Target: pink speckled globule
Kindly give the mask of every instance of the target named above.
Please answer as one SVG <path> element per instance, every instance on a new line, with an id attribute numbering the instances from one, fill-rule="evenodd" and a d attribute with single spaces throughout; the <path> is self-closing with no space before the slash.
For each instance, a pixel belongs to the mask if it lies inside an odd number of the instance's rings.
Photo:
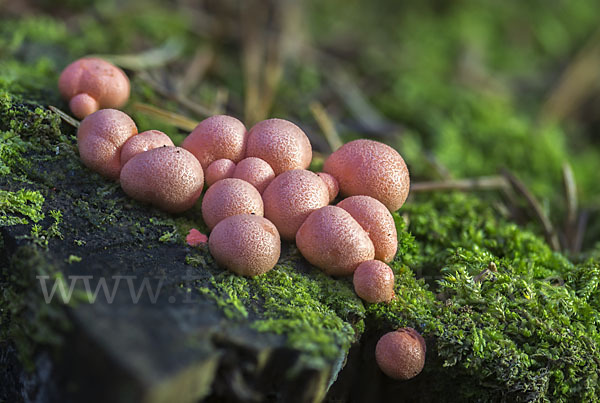
<path id="1" fill-rule="evenodd" d="M 371 140 L 362 139 L 352 141 L 344 145 L 329 156 L 324 165 L 323 171 L 332 175 L 338 180 L 341 196 L 367 195 L 379 200 L 392 212 L 398 210 L 404 203 L 409 193 L 410 181 L 408 169 L 404 161 L 398 152 L 389 146 L 379 142 Z"/>
<path id="2" fill-rule="evenodd" d="M 390 267 L 384 263 L 378 260 L 368 260 L 360 264 L 356 269 L 353 275 L 353 283 L 356 294 L 362 299 L 370 303 L 389 302 L 394 296 L 394 274 Z"/>
<path id="3" fill-rule="evenodd" d="M 224 115 L 216 115 L 208 118 L 199 123 L 196 127 L 184 140 L 181 146 L 191 152 L 197 158 L 204 169 L 207 169 L 212 162 L 221 159 L 228 159 L 236 163 L 243 159 L 246 148 L 246 141 L 247 135 L 245 126 L 237 119 L 233 117 Z"/>
<path id="4" fill-rule="evenodd" d="M 77 60 L 66 67 L 59 77 L 59 90 L 64 98 L 70 101 L 70 108 L 74 115 L 80 119 L 100 109 L 111 108 L 119 108 L 127 102 L 130 92 L 130 81 L 122 70 L 105 60 L 90 57 Z"/>
<path id="5" fill-rule="evenodd" d="M 281 247 L 280 238 L 276 228 L 271 222 L 263 217 L 244 214 L 226 217 L 217 224 L 210 234 L 209 241 L 209 249 L 212 255 L 220 266 L 240 275 L 247 276 L 254 276 L 266 273 L 276 265 L 280 255 Z"/>
<path id="6" fill-rule="evenodd" d="M 196 158 L 185 149 L 178 147 L 160 147 L 135 155 L 123 166 L 120 177 L 121 185 L 126 194 L 137 200 L 152 204 L 166 211 L 174 213 L 182 212 L 192 207 L 200 196 L 204 182 L 203 170 Z"/>
<path id="7" fill-rule="evenodd" d="M 375 354 L 377 363 L 380 369 L 388 376 L 394 379 L 403 380 L 407 380 L 413 378 L 421 372 L 425 364 L 426 344 L 422 336 L 414 329 L 407 327 L 388 333 L 381 337 L 376 346 Z"/>
<path id="8" fill-rule="evenodd" d="M 210 164 L 206 170 L 205 175 L 206 185 L 209 187 L 220 180 L 233 177 L 234 171 L 235 173 L 236 164 L 232 161 L 228 159 L 218 159 Z"/>
<path id="9" fill-rule="evenodd" d="M 274 223 L 283 239 L 294 240 L 296 233 L 306 218 L 314 211 L 328 204 L 329 200 L 329 193 L 324 183 L 315 173 L 306 170 L 298 169 L 284 172 L 271 181 L 262 195 L 265 209 L 265 217 Z"/>
<path id="10" fill-rule="evenodd" d="M 122 166 L 134 156 L 140 153 L 156 148 L 166 146 L 175 146 L 169 136 L 162 132 L 157 130 L 150 130 L 138 134 L 128 139 L 121 149 L 120 161 Z"/>
<path id="11" fill-rule="evenodd" d="M 297 126 L 293 123 L 282 119 L 269 119 L 260 122 L 253 126 L 248 133 L 246 153 L 246 157 L 257 157 L 267 162 L 272 168 L 277 176 L 286 171 L 296 169 L 306 169 L 310 164 L 312 157 L 312 148 L 309 140 L 305 133 Z"/>
<path id="12" fill-rule="evenodd" d="M 106 177 L 113 179 L 118 179 L 121 171 L 121 161 L 120 157 L 123 146 L 129 139 L 137 134 L 137 127 L 131 118 L 123 112 L 112 109 L 102 109 L 86 117 L 81 123 L 77 133 L 77 141 L 80 158 L 84 165 Z"/>
<path id="13" fill-rule="evenodd" d="M 367 234 L 348 212 L 336 206 L 326 206 L 311 213 L 299 229 L 296 235 L 296 244 L 303 256 L 311 263 L 330 275 L 339 276 L 351 275 L 360 263 L 374 258 L 374 246 Z"/>
<path id="14" fill-rule="evenodd" d="M 202 215 L 205 223 L 211 229 L 215 227 L 220 221 L 230 216 L 241 214 L 249 214 L 259 216 L 264 216 L 263 202 L 260 194 L 255 187 L 243 180 L 234 178 L 227 178 L 214 183 L 206 192 L 202 201 Z"/>
<path id="15" fill-rule="evenodd" d="M 244 180 L 253 185 L 262 194 L 266 188 L 275 177 L 275 173 L 269 164 L 265 161 L 259 158 L 253 157 L 248 157 L 239 162 L 235 168 L 233 177 Z"/>
<path id="16" fill-rule="evenodd" d="M 396 254 L 398 245 L 397 232 L 393 216 L 385 206 L 377 200 L 369 196 L 352 196 L 341 201 L 337 205 L 350 213 L 353 217 L 369 235 L 375 247 L 375 258 L 384 262 L 391 262 Z"/>

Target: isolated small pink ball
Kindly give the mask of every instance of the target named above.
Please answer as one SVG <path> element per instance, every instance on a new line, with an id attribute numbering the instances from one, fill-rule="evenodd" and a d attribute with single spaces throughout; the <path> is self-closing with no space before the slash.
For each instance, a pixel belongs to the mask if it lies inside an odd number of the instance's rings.
<path id="1" fill-rule="evenodd" d="M 296 235 L 296 244 L 302 255 L 312 264 L 321 269 L 326 273 L 333 276 L 343 276 L 352 274 L 358 265 L 363 262 L 374 258 L 374 247 L 367 234 L 348 212 L 336 206 L 325 206 L 311 213 L 301 226 Z"/>
<path id="2" fill-rule="evenodd" d="M 391 262 L 396 254 L 398 245 L 397 234 L 394 218 L 388 209 L 379 201 L 369 196 L 351 196 L 341 201 L 337 205 L 350 213 L 353 217 L 362 227 L 367 232 L 375 247 L 375 258 L 384 262 Z"/>
<path id="3" fill-rule="evenodd" d="M 150 130 L 138 134 L 128 139 L 121 150 L 120 160 L 122 166 L 134 156 L 140 153 L 156 148 L 166 146 L 174 146 L 174 144 L 168 135 L 158 130 Z"/>
<path id="4" fill-rule="evenodd" d="M 243 180 L 234 178 L 226 178 L 215 183 L 206 191 L 202 201 L 202 215 L 205 223 L 211 229 L 215 227 L 220 221 L 230 216 L 242 214 L 247 214 L 259 216 L 264 216 L 263 202 L 260 194 L 255 187 Z"/>
<path id="5" fill-rule="evenodd" d="M 135 155 L 123 167 L 120 177 L 121 185 L 126 194 L 137 200 L 149 203 L 169 212 L 176 213 L 186 211 L 195 204 L 201 193 L 203 186 L 203 170 L 196 158 L 185 149 L 178 147 L 160 147 Z"/>
<path id="6" fill-rule="evenodd" d="M 70 101 L 70 107 L 74 115 L 81 119 L 99 109 L 110 108 L 119 108 L 127 102 L 130 92 L 130 81 L 122 70 L 110 63 L 102 59 L 89 57 L 77 60 L 66 67 L 59 77 L 59 89 L 63 97 Z"/>
<path id="7" fill-rule="evenodd" d="M 334 200 L 337 196 L 339 192 L 339 185 L 336 179 L 331 175 L 323 172 L 316 173 L 323 181 L 327 187 L 329 192 L 329 194 L 330 202 Z"/>
<path id="8" fill-rule="evenodd" d="M 421 372 L 425 364 L 426 344 L 422 336 L 414 329 L 407 327 L 388 333 L 381 337 L 376 346 L 375 354 L 377 363 L 380 369 L 388 376 L 394 379 L 403 380 L 407 380 L 413 378 Z"/>
<path id="9" fill-rule="evenodd" d="M 390 267 L 384 263 L 378 260 L 369 260 L 360 264 L 356 269 L 353 276 L 353 283 L 356 294 L 362 299 L 370 303 L 389 302 L 394 296 L 394 274 Z"/>
<path id="10" fill-rule="evenodd" d="M 210 234 L 209 239 L 209 250 L 219 265 L 239 275 L 248 276 L 254 276 L 263 274 L 274 268 L 280 256 L 281 247 L 280 238 L 276 228 L 270 221 L 262 217 L 245 214 L 226 217 L 217 224 Z"/>
<path id="11" fill-rule="evenodd" d="M 113 109 L 102 109 L 86 117 L 81 123 L 77 133 L 77 143 L 81 161 L 89 168 L 111 179 L 118 179 L 121 171 L 121 161 L 120 157 L 122 148 L 128 140 L 137 134 L 137 127 L 131 118 L 123 112 Z"/>
<path id="12" fill-rule="evenodd" d="M 297 169 L 306 169 L 310 164 L 312 157 L 312 150 L 310 142 L 305 133 L 297 126 L 293 123 L 289 121 L 281 119 L 268 119 L 255 124 L 248 133 L 246 157 L 255 157 L 265 160 L 271 167 L 277 176 L 286 171 Z"/>
<path id="13" fill-rule="evenodd" d="M 328 204 L 329 200 L 329 194 L 327 188 L 321 179 L 315 173 L 305 170 L 298 169 L 286 171 L 272 180 L 263 193 L 263 198 L 265 210 L 265 217 L 274 223 L 283 239 L 294 240 L 296 233 L 306 218 L 314 211 Z"/>
<path id="14" fill-rule="evenodd" d="M 408 196 L 410 185 L 409 173 L 406 164 L 398 152 L 388 145 L 372 140 L 361 139 L 349 142 L 341 147 L 329 156 L 324 165 L 323 171 L 332 175 L 338 180 L 341 196 L 367 195 L 379 200 L 391 211 L 396 211 L 402 206 Z"/>
<path id="15" fill-rule="evenodd" d="M 236 165 L 234 162 L 228 159 L 218 159 L 210 164 L 206 170 L 205 174 L 206 178 L 206 183 L 209 188 L 211 186 L 215 183 L 220 180 L 233 177 L 235 171 Z"/>
<path id="16" fill-rule="evenodd" d="M 253 157 L 248 157 L 239 162 L 235 168 L 233 177 L 244 180 L 253 185 L 262 194 L 266 188 L 275 177 L 275 173 L 269 164 L 265 161 L 259 158 Z"/>
<path id="17" fill-rule="evenodd" d="M 199 123 L 193 131 L 183 140 L 182 147 L 190 151 L 200 162 L 203 168 L 206 169 L 213 162 L 219 159 L 228 159 L 236 163 L 243 159 L 246 148 L 246 139 L 247 135 L 245 126 L 237 119 L 233 117 L 224 115 L 216 115 L 208 118 Z"/>

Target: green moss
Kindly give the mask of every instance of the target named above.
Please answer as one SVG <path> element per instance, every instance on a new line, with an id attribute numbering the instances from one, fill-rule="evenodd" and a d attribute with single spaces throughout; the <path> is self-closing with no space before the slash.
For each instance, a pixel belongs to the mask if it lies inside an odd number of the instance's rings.
<path id="1" fill-rule="evenodd" d="M 600 366 L 598 296 L 598 261 L 592 260 L 575 266 L 560 254 L 552 252 L 543 240 L 507 221 L 489 205 L 472 196 L 457 193 L 431 197 L 427 200 L 409 204 L 403 209 L 412 237 L 401 235 L 400 252 L 392 266 L 396 275 L 395 291 L 398 299 L 389 304 L 370 304 L 366 306 L 367 321 L 370 327 L 384 331 L 403 326 L 411 326 L 422 332 L 428 340 L 434 341 L 434 358 L 425 370 L 429 376 L 445 380 L 437 385 L 442 389 L 451 388 L 464 399 L 480 401 L 510 400 L 518 401 L 551 399 L 555 401 L 595 401 L 600 391 L 595 384 Z M 421 274 L 427 281 L 415 279 L 413 271 Z M 405 223 L 397 218 L 400 235 Z M 490 270 L 490 263 L 496 263 L 497 271 Z"/>
<path id="2" fill-rule="evenodd" d="M 21 189 L 15 192 L 0 190 L 0 227 L 5 226 L 9 226 L 19 224 L 28 224 L 27 218 L 36 223 L 44 218 L 42 208 L 44 201 L 44 197 L 38 192 Z"/>
<path id="3" fill-rule="evenodd" d="M 36 276 L 53 276 L 56 272 L 56 268 L 50 265 L 39 249 L 34 246 L 25 246 L 18 249 L 12 258 L 9 265 L 0 265 L 0 322 L 0 340 L 13 342 L 17 348 L 21 363 L 29 370 L 33 369 L 33 361 L 34 353 L 43 346 L 57 346 L 61 344 L 63 335 L 70 325 L 65 312 L 61 307 L 58 298 L 49 303 L 45 302 L 39 290 L 39 284 Z"/>
<path id="4" fill-rule="evenodd" d="M 336 280 L 315 269 L 299 262 L 297 251 L 293 250 L 286 253 L 275 268 L 264 275 L 251 278 L 242 277 L 216 268 L 212 259 L 207 252 L 188 255 L 187 262 L 208 272 L 209 277 L 197 286 L 198 290 L 215 301 L 230 319 L 246 320 L 251 319 L 250 326 L 260 332 L 276 333 L 286 337 L 287 345 L 304 353 L 304 359 L 310 365 L 320 368 L 329 364 L 349 349 L 351 344 L 357 340 L 364 329 L 364 308 L 361 301 L 355 294 L 350 280 Z"/>

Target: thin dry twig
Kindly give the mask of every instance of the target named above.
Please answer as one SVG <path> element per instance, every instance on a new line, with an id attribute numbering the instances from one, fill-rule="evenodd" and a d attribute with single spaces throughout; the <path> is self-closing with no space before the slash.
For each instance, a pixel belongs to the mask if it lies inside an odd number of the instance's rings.
<path id="1" fill-rule="evenodd" d="M 542 226 L 547 241 L 550 245 L 554 251 L 560 250 L 560 245 L 558 237 L 550 220 L 543 210 L 538 200 L 520 180 L 513 174 L 507 170 L 503 169 L 503 175 L 517 192 L 525 198 L 534 214 L 535 218 L 539 221 Z"/>
<path id="2" fill-rule="evenodd" d="M 587 226 L 589 215 L 588 211 L 582 211 L 579 215 L 575 232 L 572 243 L 571 251 L 573 254 L 577 254 L 581 251 L 584 237 Z"/>
<path id="3" fill-rule="evenodd" d="M 185 96 L 189 95 L 191 92 L 204 77 L 214 60 L 215 55 L 213 50 L 208 47 L 199 47 L 196 51 L 191 61 L 189 62 L 185 71 L 181 78 L 177 82 L 177 92 Z"/>
<path id="4" fill-rule="evenodd" d="M 566 248 L 572 250 L 574 245 L 574 236 L 577 230 L 577 215 L 578 205 L 576 184 L 573 172 L 571 166 L 568 162 L 565 162 L 562 167 L 563 179 L 563 183 L 567 208 L 564 232 L 565 234 Z"/>
<path id="5" fill-rule="evenodd" d="M 48 108 L 58 115 L 67 123 L 71 125 L 76 128 L 79 128 L 80 124 L 80 122 L 55 106 L 49 105 Z"/>
<path id="6" fill-rule="evenodd" d="M 225 87 L 219 87 L 217 90 L 214 102 L 212 109 L 213 114 L 216 115 L 225 113 L 225 109 L 229 98 L 229 90 Z"/>
<path id="7" fill-rule="evenodd" d="M 139 78 L 151 86 L 156 92 L 165 97 L 178 103 L 186 108 L 192 112 L 204 117 L 210 116 L 214 113 L 210 108 L 200 104 L 194 102 L 190 100 L 186 97 L 182 95 L 174 93 L 168 90 L 154 79 L 146 72 L 142 72 L 139 74 Z"/>
<path id="8" fill-rule="evenodd" d="M 352 114 L 364 128 L 371 132 L 378 133 L 392 137 L 394 133 L 389 129 L 394 126 L 377 111 L 371 104 L 357 83 L 345 69 L 334 59 L 328 56 L 321 55 L 320 59 L 323 63 L 327 63 L 328 68 L 322 69 L 336 93 Z"/>
<path id="9" fill-rule="evenodd" d="M 321 129 L 331 149 L 331 151 L 335 151 L 343 145 L 343 142 L 340 137 L 331 118 L 321 103 L 317 101 L 313 101 L 309 106 L 314 118 Z"/>
<path id="10" fill-rule="evenodd" d="M 464 179 L 438 181 L 424 182 L 411 183 L 410 192 L 421 192 L 444 191 L 458 190 L 463 191 L 492 190 L 501 189 L 509 187 L 509 184 L 503 176 L 486 176 L 488 177 L 483 177 Z"/>
<path id="11" fill-rule="evenodd" d="M 597 90 L 600 77 L 600 38 L 600 29 L 598 29 L 568 66 L 564 72 L 557 85 L 553 88 L 541 110 L 539 119 L 543 122 L 560 121 L 578 109 L 579 105 L 592 93 Z"/>
<path id="12" fill-rule="evenodd" d="M 187 117 L 146 104 L 140 103 L 134 103 L 133 108 L 140 112 L 144 113 L 158 119 L 163 121 L 183 130 L 188 131 L 192 131 L 196 127 L 199 122 L 188 118 Z"/>
<path id="13" fill-rule="evenodd" d="M 298 47 L 294 42 L 298 36 L 298 28 L 301 24 L 301 2 L 292 0 L 253 0 L 244 2 L 241 17 L 243 53 L 242 58 L 245 86 L 245 121 L 250 125 L 267 117 L 271 109 L 280 83 L 283 75 L 285 61 L 294 56 Z"/>
<path id="14" fill-rule="evenodd" d="M 244 6 L 240 16 L 242 31 L 242 61 L 244 77 L 245 93 L 244 115 L 247 122 L 251 125 L 262 119 L 261 105 L 261 73 L 264 55 L 266 51 L 265 41 L 262 40 L 260 27 L 266 25 L 267 15 L 267 7 L 257 7 L 256 1 L 248 1 L 242 3 Z"/>
<path id="15" fill-rule="evenodd" d="M 102 58 L 111 62 L 118 66 L 135 71 L 140 71 L 165 65 L 178 58 L 181 54 L 184 48 L 183 42 L 179 39 L 175 38 L 171 38 L 165 42 L 162 46 L 145 51 L 140 53 L 134 54 L 112 55 L 108 54 L 102 55 L 91 55 Z"/>
<path id="16" fill-rule="evenodd" d="M 487 268 L 486 268 L 481 272 L 475 276 L 474 275 L 473 281 L 476 283 L 481 283 L 485 280 L 486 280 L 490 273 L 494 273 L 498 272 L 496 264 L 494 262 L 490 262 Z"/>

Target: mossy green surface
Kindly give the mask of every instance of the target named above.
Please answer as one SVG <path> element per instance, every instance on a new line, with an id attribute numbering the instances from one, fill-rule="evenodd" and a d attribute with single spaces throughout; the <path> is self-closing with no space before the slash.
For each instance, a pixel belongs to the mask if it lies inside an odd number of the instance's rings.
<path id="1" fill-rule="evenodd" d="M 241 278 L 216 267 L 206 249 L 194 249 L 184 261 L 202 275 L 187 292 L 198 293 L 221 308 L 225 320 L 284 337 L 286 345 L 301 352 L 305 364 L 322 369 L 340 358 L 366 332 L 381 333 L 406 325 L 419 330 L 430 344 L 428 363 L 422 376 L 431 381 L 442 396 L 471 401 L 594 401 L 599 399 L 598 375 L 600 364 L 600 256 L 591 250 L 585 259 L 570 259 L 548 247 L 535 223 L 521 228 L 495 207 L 496 195 L 454 193 L 414 197 L 396 214 L 400 250 L 393 264 L 396 299 L 390 304 L 364 304 L 355 296 L 350 279 L 333 279 L 305 263 L 293 246 L 287 245 L 284 257 L 273 271 L 256 278 Z M 472 0 L 436 9 L 428 2 L 401 9 L 402 23 L 384 16 L 402 6 L 383 1 L 381 10 L 332 2 L 309 2 L 310 27 L 315 38 L 342 38 L 359 21 L 376 21 L 383 29 L 358 35 L 365 41 L 374 39 L 383 46 L 366 46 L 351 69 L 377 80 L 385 90 L 375 91 L 369 98 L 384 117 L 403 125 L 402 137 L 383 138 L 403 152 L 415 180 L 438 177 L 425 157 L 430 152 L 456 177 L 494 174 L 501 165 L 514 170 L 541 200 L 552 217 L 559 217 L 565 206 L 559 188 L 562 163 L 572 162 L 584 204 L 591 205 L 598 190 L 598 149 L 579 128 L 568 138 L 563 127 L 539 127 L 532 116 L 544 91 L 536 76 L 556 74 L 556 65 L 583 41 L 594 25 L 592 2 L 568 2 L 563 13 L 546 9 L 543 2 L 487 9 Z M 104 180 L 78 163 L 73 129 L 47 108 L 51 104 L 67 110 L 54 85 L 60 71 L 70 60 L 88 53 L 118 53 L 157 47 L 176 36 L 189 51 L 199 39 L 191 33 L 193 22 L 181 11 L 167 21 L 164 6 L 129 5 L 127 14 L 108 5 L 94 7 L 99 16 L 79 15 L 69 27 L 58 19 L 42 16 L 5 21 L 0 30 L 0 226 L 25 225 L 23 239 L 31 244 L 12 259 L 12 266 L 1 266 L 0 337 L 16 344 L 25 363 L 40 347 L 57 345 L 67 324 L 59 309 L 42 304 L 26 276 L 41 273 L 61 277 L 54 265 L 42 264 L 44 250 L 69 233 L 76 247 L 85 248 L 91 232 L 102 232 L 108 225 L 119 225 L 141 245 L 183 245 L 184 236 L 191 227 L 205 231 L 198 208 L 176 218 L 129 200 L 115 184 Z M 317 66 L 309 63 L 292 66 L 279 90 L 273 114 L 309 122 L 308 101 L 320 96 L 328 78 Z M 86 224 L 79 229 L 53 205 L 61 175 L 78 175 L 82 189 L 90 192 L 70 200 L 76 215 Z M 213 74 L 202 91 L 209 99 L 224 82 L 231 91 L 234 105 L 242 99 L 242 74 L 234 58 Z M 503 35 L 513 18 L 534 19 L 536 31 L 527 35 L 529 42 L 504 44 Z M 134 76 L 133 100 L 155 104 L 173 111 L 179 108 Z M 128 108 L 141 129 L 161 129 L 178 139 L 184 134 L 171 126 Z M 460 82 L 455 70 L 463 67 L 461 47 L 468 56 L 474 54 L 481 81 Z M 523 98 L 510 92 L 523 80 L 533 83 L 533 91 Z M 145 212 L 148 218 L 125 226 L 130 206 Z M 345 139 L 363 135 L 350 124 L 341 126 Z M 80 256 L 69 253 L 63 264 L 76 265 Z M 591 232 L 586 244 L 589 248 L 598 232 Z M 393 41 L 381 37 L 379 31 L 392 33 Z M 238 56 L 226 48 L 224 59 Z M 68 166 L 67 174 L 56 165 Z"/>

